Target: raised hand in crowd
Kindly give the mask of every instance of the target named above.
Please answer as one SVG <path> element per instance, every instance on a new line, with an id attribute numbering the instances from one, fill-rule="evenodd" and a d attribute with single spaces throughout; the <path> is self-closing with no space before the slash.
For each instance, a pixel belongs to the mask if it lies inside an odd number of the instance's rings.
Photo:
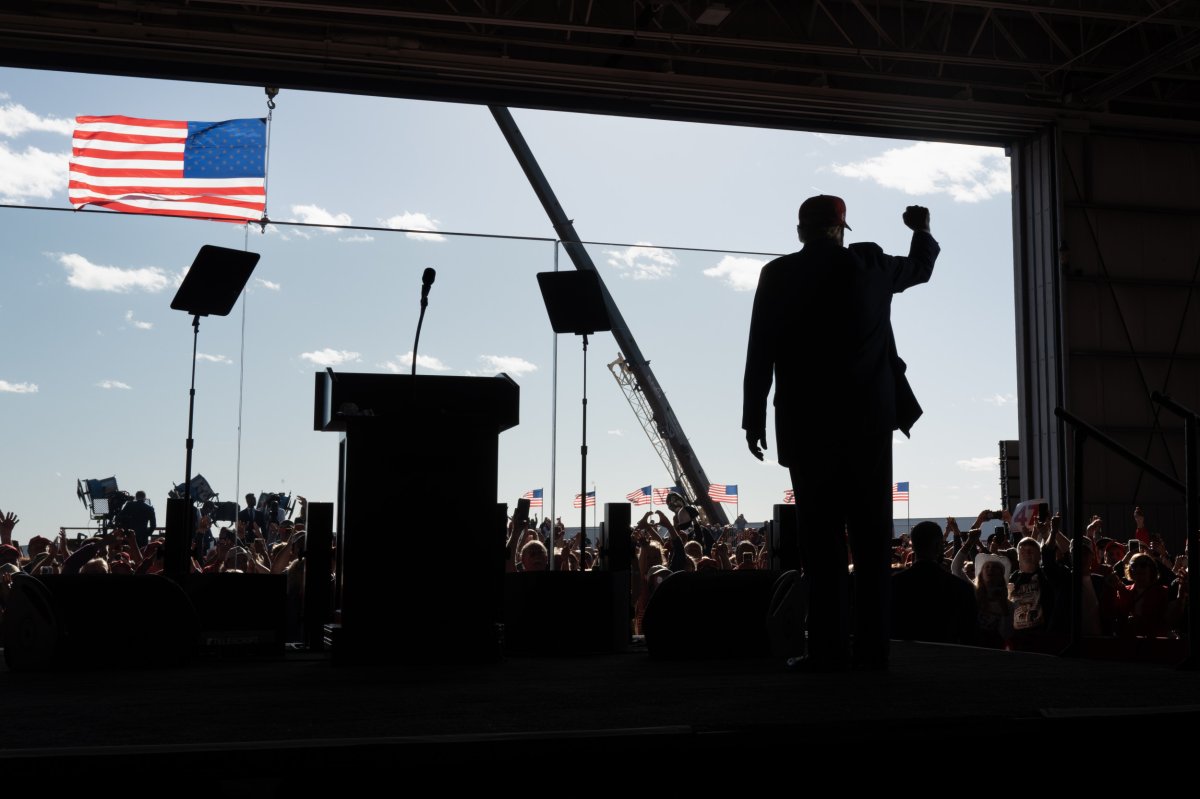
<path id="1" fill-rule="evenodd" d="M 15 527 L 19 520 L 15 513 L 11 512 L 6 514 L 0 510 L 0 545 L 12 545 L 12 534 Z"/>

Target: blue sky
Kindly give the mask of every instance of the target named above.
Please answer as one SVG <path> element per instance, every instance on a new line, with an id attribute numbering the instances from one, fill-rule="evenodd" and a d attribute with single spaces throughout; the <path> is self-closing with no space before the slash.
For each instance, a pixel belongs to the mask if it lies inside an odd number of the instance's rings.
<path id="1" fill-rule="evenodd" d="M 87 521 L 74 495 L 75 479 L 116 475 L 123 489 L 144 489 L 158 507 L 183 473 L 191 344 L 190 318 L 168 308 L 177 280 L 203 243 L 250 249 L 263 254 L 246 296 L 244 358 L 241 305 L 228 317 L 201 321 L 194 465 L 226 499 L 248 491 L 281 490 L 332 501 L 336 487 L 336 436 L 311 430 L 312 372 L 329 364 L 342 371 L 407 370 L 423 269 L 438 269 L 421 341 L 421 371 L 481 375 L 505 370 L 521 385 L 521 425 L 502 436 L 499 500 L 510 502 L 529 488 L 551 488 L 553 339 L 533 275 L 555 268 L 552 242 L 451 236 L 450 231 L 553 238 L 552 228 L 485 107 L 284 91 L 279 96 L 271 136 L 268 207 L 271 219 L 427 229 L 425 234 L 274 226 L 265 233 L 226 223 L 0 208 L 4 278 L 0 304 L 0 407 L 4 460 L 0 468 L 0 508 L 22 516 L 18 539 Z M 746 516 L 765 519 L 787 485 L 786 470 L 750 457 L 739 429 L 741 372 L 755 275 L 764 259 L 733 251 L 784 252 L 795 250 L 795 208 L 811 193 L 839 194 L 849 205 L 847 241 L 874 240 L 891 253 L 908 250 L 900 214 L 908 203 L 928 204 L 942 253 L 931 283 L 896 297 L 893 313 L 898 345 L 926 415 L 895 448 L 895 477 L 912 483 L 912 516 L 967 515 L 998 504 L 997 440 L 1017 436 L 1009 163 L 1000 149 L 518 110 L 513 114 L 581 235 L 593 256 L 713 482 L 738 484 Z M 0 202 L 65 208 L 71 120 L 81 114 L 208 120 L 266 115 L 262 89 L 0 69 Z M 645 484 L 668 485 L 667 476 L 605 366 L 618 352 L 610 335 L 598 334 L 589 351 L 589 478 L 603 504 Z M 580 352 L 574 337 L 560 340 L 558 363 L 557 511 L 568 519 L 578 483 Z M 239 374 L 245 374 L 238 486 Z"/>

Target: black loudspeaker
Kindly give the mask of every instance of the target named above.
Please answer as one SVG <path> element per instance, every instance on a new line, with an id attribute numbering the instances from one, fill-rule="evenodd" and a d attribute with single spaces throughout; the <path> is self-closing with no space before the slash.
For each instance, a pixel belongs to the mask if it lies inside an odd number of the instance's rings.
<path id="1" fill-rule="evenodd" d="M 176 582 L 157 575 L 44 575 L 37 577 L 16 574 L 4 617 L 3 638 L 6 664 L 13 670 L 30 671 L 54 669 L 87 670 L 121 667 L 163 667 L 184 665 L 195 652 L 199 628 L 195 609 L 186 594 Z"/>
<path id="2" fill-rule="evenodd" d="M 601 568 L 613 572 L 629 572 L 631 568 L 632 553 L 631 530 L 631 505 L 627 503 L 605 503 L 604 508 L 604 519 L 601 535 Z"/>
<path id="3" fill-rule="evenodd" d="M 581 572 L 508 572 L 504 576 L 504 651 L 511 655 L 577 655 L 624 651 L 629 645 L 629 572 Z"/>
<path id="4" fill-rule="evenodd" d="M 769 537 L 769 548 L 772 568 L 780 571 L 799 570 L 801 566 L 798 523 L 795 505 L 778 504 L 773 506 L 773 519 L 770 526 Z"/>
<path id="5" fill-rule="evenodd" d="M 670 659 L 706 659 L 764 657 L 773 653 L 767 622 L 780 573 L 775 571 L 742 570 L 727 572 L 676 572 L 658 585 L 645 611 L 643 627 L 647 648 L 652 656 Z"/>
<path id="6" fill-rule="evenodd" d="M 308 504 L 305 535 L 304 592 L 302 613 L 303 639 L 309 649 L 321 649 L 323 644 L 323 629 L 331 614 L 332 602 L 332 570 L 333 503 L 313 503 Z"/>
<path id="7" fill-rule="evenodd" d="M 288 602 L 287 579 L 285 575 L 216 573 L 212 574 L 190 574 L 181 583 L 195 610 L 200 632 L 200 643 L 205 653 L 226 656 L 245 655 L 249 656 L 282 655 L 287 637 Z M 299 639 L 299 594 L 292 599 L 296 603 L 291 609 L 295 638 Z"/>

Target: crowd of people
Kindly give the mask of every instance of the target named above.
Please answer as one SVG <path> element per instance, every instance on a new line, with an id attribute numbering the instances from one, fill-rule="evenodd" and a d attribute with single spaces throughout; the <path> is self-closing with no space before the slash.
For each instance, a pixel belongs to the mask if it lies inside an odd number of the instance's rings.
<path id="1" fill-rule="evenodd" d="M 1012 526 L 1009 512 L 984 510 L 964 532 L 952 516 L 944 526 L 926 521 L 894 540 L 891 613 L 892 637 L 1013 649 L 1056 649 L 1070 635 L 1073 572 L 1072 549 L 1059 514 L 1030 524 L 1028 529 Z M 1188 581 L 1186 553 L 1171 554 L 1161 534 L 1149 530 L 1140 508 L 1135 512 L 1136 536 L 1124 542 L 1104 535 L 1102 518 L 1092 517 L 1083 542 L 1082 634 L 1091 638 L 1173 638 L 1185 633 Z M 667 512 L 646 512 L 631 529 L 633 632 L 641 633 L 641 621 L 651 597 L 663 580 L 677 572 L 769 569 L 772 561 L 765 530 L 744 524 L 717 527 L 704 524 L 698 511 L 674 494 Z M 578 534 L 567 540 L 561 520 L 552 526 L 547 518 L 541 525 L 509 526 L 508 572 L 542 571 L 551 567 L 565 571 L 592 569 L 598 561 L 596 550 Z M 989 521 L 1000 523 L 986 538 L 982 532 Z M 847 568 L 853 576 L 853 560 L 847 550 Z"/>
<path id="2" fill-rule="evenodd" d="M 894 551 L 892 629 L 893 637 L 1019 649 L 1054 648 L 1070 635 L 1075 580 L 1073 543 L 1064 533 L 1060 514 L 1034 522 L 1015 543 L 1008 534 L 1009 513 L 983 511 L 969 530 L 962 532 L 952 517 L 944 529 L 933 522 L 922 522 Z M 1149 529 L 1140 507 L 1134 511 L 1135 537 L 1124 542 L 1104 535 L 1104 520 L 1093 515 L 1082 539 L 1081 634 L 1093 638 L 1171 638 L 1185 633 L 1188 580 L 1186 552 L 1171 554 L 1162 535 Z M 982 540 L 981 525 L 995 517 L 1006 524 Z"/>
<path id="3" fill-rule="evenodd" d="M 62 527 L 53 539 L 34 534 L 23 547 L 13 535 L 20 518 L 15 512 L 0 512 L 0 625 L 11 589 L 13 576 L 22 572 L 30 575 L 161 574 L 165 566 L 165 542 L 160 529 L 153 527 L 154 515 L 139 510 L 113 520 L 118 523 L 131 519 L 141 522 L 135 527 L 114 526 L 94 535 L 71 538 Z M 206 515 L 199 515 L 189 553 L 190 569 L 196 573 L 282 574 L 287 576 L 288 608 L 300 606 L 303 594 L 307 499 L 297 496 L 300 510 L 294 519 L 273 520 L 257 506 L 253 495 L 247 495 L 247 509 L 240 513 L 236 521 L 220 528 Z M 289 612 L 289 636 L 297 631 L 296 614 Z M 139 491 L 135 502 L 145 504 L 144 495 Z"/>
<path id="4" fill-rule="evenodd" d="M 1071 630 L 1074 572 L 1072 543 L 1063 532 L 1061 515 L 1013 526 L 1009 512 L 984 510 L 965 532 L 951 516 L 943 526 L 927 520 L 894 541 L 891 613 L 892 637 L 1016 649 L 1042 649 L 1062 642 Z M 1162 535 L 1149 529 L 1140 507 L 1135 513 L 1136 537 L 1123 541 L 1105 535 L 1103 519 L 1093 517 L 1083 538 L 1082 631 L 1085 636 L 1115 638 L 1182 636 L 1186 626 L 1188 578 L 1186 553 L 1170 553 Z M 632 633 L 639 634 L 648 603 L 661 582 L 676 572 L 716 572 L 772 568 L 767 531 L 744 521 L 722 527 L 706 524 L 700 512 L 677 494 L 670 495 L 667 511 L 648 511 L 631 527 Z M 151 528 L 118 528 L 88 537 L 69 538 L 63 529 L 52 539 L 34 534 L 23 549 L 13 537 L 18 515 L 0 512 L 0 621 L 14 574 L 160 574 L 164 569 L 164 540 Z M 235 522 L 216 529 L 206 515 L 200 518 L 190 554 L 191 570 L 204 573 L 286 574 L 289 597 L 302 597 L 306 500 L 300 496 L 297 518 L 276 521 L 256 506 L 252 494 Z M 565 525 L 545 519 L 539 522 L 516 519 L 509 524 L 505 570 L 516 573 L 548 570 L 575 571 L 602 568 L 599 548 L 580 532 L 567 539 Z M 1001 523 L 985 538 L 982 530 L 989 521 Z M 847 568 L 853 576 L 853 560 L 847 551 Z"/>

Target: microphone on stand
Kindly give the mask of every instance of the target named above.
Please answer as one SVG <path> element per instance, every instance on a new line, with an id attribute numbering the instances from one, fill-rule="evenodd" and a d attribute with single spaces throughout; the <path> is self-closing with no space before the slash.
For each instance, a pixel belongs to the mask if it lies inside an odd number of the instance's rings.
<path id="1" fill-rule="evenodd" d="M 431 287 L 434 282 L 436 275 L 434 268 L 426 268 L 423 273 L 422 280 L 422 284 L 421 303 L 423 308 L 427 305 L 428 297 Z"/>
<path id="2" fill-rule="evenodd" d="M 417 353 L 420 333 L 428 301 L 428 296 L 432 285 L 436 276 L 436 271 L 432 268 L 426 268 L 423 273 L 422 278 L 422 287 L 420 305 L 420 312 L 412 354 L 411 376 L 415 376 L 417 360 Z"/>

